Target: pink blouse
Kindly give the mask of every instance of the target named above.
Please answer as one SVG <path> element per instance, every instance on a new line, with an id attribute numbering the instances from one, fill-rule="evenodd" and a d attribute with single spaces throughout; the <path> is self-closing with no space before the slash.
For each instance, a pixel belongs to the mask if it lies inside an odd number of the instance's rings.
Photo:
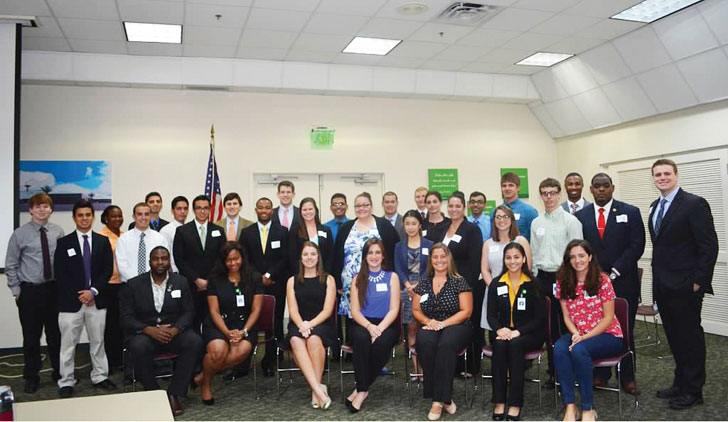
<path id="1" fill-rule="evenodd" d="M 585 290 L 583 281 L 578 282 L 576 288 L 576 299 L 565 299 L 569 317 L 576 326 L 579 331 L 580 335 L 584 335 L 596 327 L 604 316 L 603 307 L 603 303 L 617 298 L 611 282 L 606 274 L 602 273 L 600 280 L 601 285 L 596 296 L 589 296 Z M 611 325 L 604 331 L 619 338 L 623 337 L 622 330 L 618 320 L 615 315 Z M 559 280 L 556 284 L 555 298 L 560 300 L 561 283 Z"/>

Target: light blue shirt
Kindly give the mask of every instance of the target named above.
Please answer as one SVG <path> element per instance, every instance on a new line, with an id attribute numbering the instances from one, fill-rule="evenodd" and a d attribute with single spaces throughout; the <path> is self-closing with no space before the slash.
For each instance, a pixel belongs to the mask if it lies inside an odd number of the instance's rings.
<path id="1" fill-rule="evenodd" d="M 660 212 L 660 204 L 664 198 L 666 202 L 664 203 L 663 220 L 667 213 L 667 212 L 671 204 L 674 200 L 676 196 L 680 189 L 679 185 L 671 192 L 665 196 L 661 195 L 652 217 L 652 226 L 654 229 L 658 216 Z"/>
<path id="2" fill-rule="evenodd" d="M 472 216 L 468 216 L 467 219 L 470 222 L 476 224 L 479 228 L 481 232 L 482 236 L 484 242 L 491 237 L 491 230 L 492 226 L 491 221 L 491 217 L 482 213 L 478 219 Z"/>
<path id="3" fill-rule="evenodd" d="M 335 242 L 336 240 L 339 228 L 345 223 L 351 220 L 347 217 L 345 215 L 342 219 L 338 220 L 335 218 L 323 224 L 326 226 L 330 228 L 332 233 L 332 241 Z"/>
<path id="4" fill-rule="evenodd" d="M 531 237 L 531 222 L 539 215 L 537 210 L 533 207 L 517 198 L 516 200 L 508 204 L 504 202 L 504 204 L 510 207 L 514 215 L 520 234 L 524 236 L 530 243 Z M 490 218 L 494 218 L 492 214 Z"/>

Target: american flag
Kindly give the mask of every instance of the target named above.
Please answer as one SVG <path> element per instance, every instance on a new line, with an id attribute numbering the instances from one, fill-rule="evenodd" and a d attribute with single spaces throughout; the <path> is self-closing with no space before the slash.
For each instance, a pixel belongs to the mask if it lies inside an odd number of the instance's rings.
<path id="1" fill-rule="evenodd" d="M 215 157 L 214 140 L 214 129 L 213 127 L 211 138 L 209 160 L 206 175 L 205 190 L 205 194 L 211 201 L 211 208 L 209 218 L 210 223 L 220 220 L 222 216 L 223 210 L 222 196 Z"/>

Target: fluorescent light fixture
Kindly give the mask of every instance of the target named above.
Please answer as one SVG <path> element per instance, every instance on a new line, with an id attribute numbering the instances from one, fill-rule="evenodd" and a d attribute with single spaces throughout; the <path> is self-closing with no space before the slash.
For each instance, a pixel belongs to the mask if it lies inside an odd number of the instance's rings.
<path id="1" fill-rule="evenodd" d="M 650 23 L 654 21 L 688 7 L 703 0 L 645 0 L 611 17 L 613 19 Z"/>
<path id="2" fill-rule="evenodd" d="M 181 44 L 182 40 L 182 26 L 174 24 L 160 24 L 146 23 L 124 22 L 127 41 L 132 42 L 164 43 Z"/>
<path id="3" fill-rule="evenodd" d="M 399 44 L 403 41 L 401 40 L 359 37 L 356 37 L 344 48 L 343 53 L 365 54 L 374 55 L 386 55 Z"/>
<path id="4" fill-rule="evenodd" d="M 558 63 L 567 59 L 573 56 L 573 54 L 556 53 L 542 52 L 538 52 L 516 63 L 516 65 L 535 66 L 541 66 L 548 67 Z"/>

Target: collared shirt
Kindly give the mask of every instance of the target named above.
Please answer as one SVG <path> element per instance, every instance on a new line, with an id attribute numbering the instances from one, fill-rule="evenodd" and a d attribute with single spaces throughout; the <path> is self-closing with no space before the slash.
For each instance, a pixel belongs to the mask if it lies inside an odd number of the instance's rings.
<path id="1" fill-rule="evenodd" d="M 154 304 L 156 310 L 159 314 L 162 309 L 164 303 L 165 293 L 167 286 L 169 275 L 167 274 L 164 280 L 158 285 L 154 280 L 150 272 L 150 277 L 152 289 Z"/>
<path id="2" fill-rule="evenodd" d="M 151 219 L 150 222 L 150 228 L 156 231 L 159 231 L 160 219 L 158 216 L 156 219 Z"/>
<path id="3" fill-rule="evenodd" d="M 666 214 L 671 204 L 674 200 L 676 196 L 680 189 L 679 185 L 671 192 L 664 196 L 660 194 L 660 199 L 658 202 L 653 214 L 652 221 L 652 226 L 654 227 L 657 217 L 660 212 L 660 203 L 664 198 L 666 201 L 664 205 L 663 218 Z"/>
<path id="4" fill-rule="evenodd" d="M 263 235 L 262 231 L 262 227 L 266 227 L 267 233 L 269 236 L 270 234 L 270 230 L 272 223 L 270 220 L 267 224 L 263 224 L 259 221 L 258 220 L 256 224 L 257 224 L 261 238 L 262 240 L 262 235 Z"/>
<path id="5" fill-rule="evenodd" d="M 566 204 L 568 208 L 570 213 L 573 214 L 577 212 L 583 208 L 585 203 L 585 200 L 582 196 L 578 201 L 574 202 L 572 202 L 567 199 Z M 576 205 L 576 209 L 574 210 L 573 204 L 574 205 L 575 204 Z"/>
<path id="6" fill-rule="evenodd" d="M 20 282 L 26 282 L 36 284 L 46 283 L 43 273 L 43 259 L 40 235 L 40 227 L 46 228 L 51 265 L 51 271 L 53 271 L 53 262 L 57 241 L 60 237 L 64 237 L 64 230 L 59 226 L 50 222 L 42 226 L 31 220 L 14 231 L 10 238 L 7 250 L 5 265 L 5 271 L 8 282 L 8 286 L 14 296 L 18 296 L 20 292 Z"/>
<path id="7" fill-rule="evenodd" d="M 238 230 L 240 218 L 239 214 L 238 216 L 232 217 L 228 215 L 226 215 L 226 226 L 224 227 L 225 231 L 226 234 L 228 230 L 231 222 L 233 223 L 234 233 L 238 234 Z"/>
<path id="8" fill-rule="evenodd" d="M 483 241 L 484 242 L 491 237 L 492 224 L 491 221 L 492 221 L 490 216 L 482 214 L 476 219 L 473 215 L 466 217 L 468 221 L 478 226 L 481 232 Z"/>
<path id="9" fill-rule="evenodd" d="M 385 218 L 390 222 L 393 227 L 395 226 L 397 218 L 398 213 L 396 213 L 391 216 L 387 216 L 385 213 Z"/>
<path id="10" fill-rule="evenodd" d="M 524 236 L 527 240 L 531 241 L 531 223 L 538 215 L 538 211 L 533 207 L 517 198 L 517 199 L 510 203 L 502 203 L 512 209 L 520 234 Z M 491 213 L 491 220 L 494 216 Z"/>
<path id="11" fill-rule="evenodd" d="M 279 207 L 278 211 L 278 215 L 279 219 L 281 225 L 285 227 L 283 223 L 284 223 L 284 210 L 287 210 L 288 227 L 289 229 L 293 221 L 294 215 L 294 206 L 290 204 L 287 208 L 281 204 Z"/>
<path id="12" fill-rule="evenodd" d="M 121 235 L 117 243 L 116 256 L 116 260 L 120 275 L 120 279 L 124 282 L 138 275 L 138 256 L 141 231 L 135 227 Z M 149 256 L 152 250 L 158 246 L 162 246 L 171 252 L 170 246 L 161 234 L 149 228 L 145 232 L 144 242 L 146 255 L 145 264 L 145 272 L 150 270 L 149 261 Z"/>
<path id="13" fill-rule="evenodd" d="M 598 228 L 599 212 L 600 209 L 604 209 L 605 228 L 606 226 L 606 221 L 608 220 L 608 216 L 612 208 L 613 200 L 612 198 L 608 203 L 601 207 L 594 203 L 595 221 L 597 222 L 597 226 Z"/>
<path id="14" fill-rule="evenodd" d="M 533 220 L 531 228 L 532 237 L 531 242 L 534 269 L 550 272 L 554 272 L 558 269 L 562 262 L 565 249 L 567 245 L 572 239 L 583 239 L 582 226 L 578 219 L 559 206 L 550 213 L 545 212 Z"/>
<path id="15" fill-rule="evenodd" d="M 510 278 L 508 271 L 507 271 L 500 277 L 500 281 L 505 283 L 508 287 L 508 291 L 510 306 L 510 327 L 514 327 L 513 316 L 514 304 L 516 297 L 518 293 L 518 290 L 513 291 L 513 284 Z M 519 285 L 519 290 L 522 285 L 527 282 L 530 282 L 531 280 L 527 275 L 522 272 L 521 273 Z"/>
<path id="16" fill-rule="evenodd" d="M 89 230 L 89 231 L 85 233 L 81 232 L 77 229 L 74 231 L 76 232 L 79 243 L 81 254 L 83 257 L 83 250 L 84 240 L 83 236 L 85 235 L 87 236 L 90 249 L 92 248 L 92 230 Z"/>
<path id="17" fill-rule="evenodd" d="M 171 249 L 174 244 L 174 240 L 176 233 L 177 228 L 183 225 L 183 223 L 181 223 L 176 220 L 172 220 L 159 231 Z M 172 250 L 170 250 L 171 267 L 173 272 L 178 272 L 174 259 L 174 255 Z"/>
<path id="18" fill-rule="evenodd" d="M 323 224 L 326 226 L 330 228 L 332 233 L 332 241 L 334 241 L 335 242 L 339 228 L 346 222 L 350 220 L 348 217 L 345 216 L 340 219 L 335 218 Z"/>
<path id="19" fill-rule="evenodd" d="M 100 235 L 106 236 L 109 240 L 111 247 L 112 253 L 115 257 L 117 244 L 119 237 L 113 232 L 105 225 L 99 232 Z M 115 258 L 114 261 L 114 268 L 112 276 L 108 283 L 114 284 L 121 282 L 119 276 L 118 267 Z M 123 234 L 123 232 L 120 233 Z"/>

